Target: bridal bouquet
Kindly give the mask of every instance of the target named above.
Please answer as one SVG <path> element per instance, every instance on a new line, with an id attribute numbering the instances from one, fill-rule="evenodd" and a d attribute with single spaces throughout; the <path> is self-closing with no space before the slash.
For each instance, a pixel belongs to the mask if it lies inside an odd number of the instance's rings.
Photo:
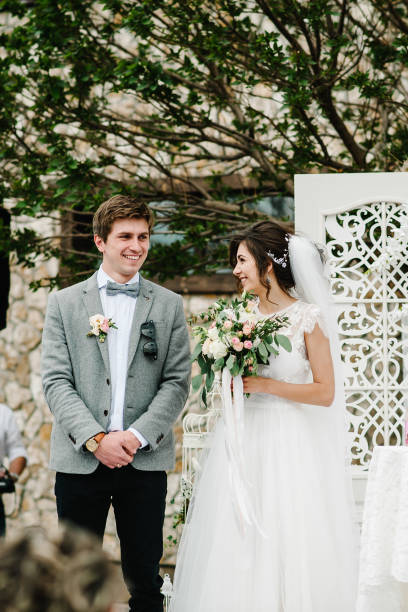
<path id="1" fill-rule="evenodd" d="M 204 380 L 201 398 L 206 406 L 206 396 L 213 384 L 215 376 L 215 372 L 227 368 L 233 376 L 257 375 L 258 365 L 268 363 L 270 355 L 277 355 L 280 347 L 291 352 L 291 343 L 287 337 L 277 332 L 289 324 L 286 316 L 274 316 L 260 318 L 257 308 L 257 298 L 251 294 L 244 292 L 240 298 L 233 299 L 230 304 L 226 299 L 220 299 L 210 306 L 208 310 L 190 318 L 189 323 L 202 323 L 193 326 L 193 335 L 200 339 L 193 352 L 192 360 L 197 361 L 201 373 L 192 379 L 192 386 L 194 391 L 199 390 Z"/>

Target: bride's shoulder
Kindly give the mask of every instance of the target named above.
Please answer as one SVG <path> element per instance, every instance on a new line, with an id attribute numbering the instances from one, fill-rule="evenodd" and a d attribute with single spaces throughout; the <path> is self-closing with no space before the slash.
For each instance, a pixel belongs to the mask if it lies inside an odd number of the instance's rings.
<path id="1" fill-rule="evenodd" d="M 294 308 L 292 313 L 302 331 L 306 333 L 311 333 L 317 323 L 321 325 L 322 319 L 322 313 L 320 307 L 316 304 L 306 302 L 302 300 L 297 300 Z"/>

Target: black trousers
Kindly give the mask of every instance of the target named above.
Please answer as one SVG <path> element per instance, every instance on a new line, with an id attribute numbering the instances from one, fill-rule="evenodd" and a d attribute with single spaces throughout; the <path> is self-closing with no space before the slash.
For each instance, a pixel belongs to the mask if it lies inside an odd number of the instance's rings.
<path id="1" fill-rule="evenodd" d="M 167 487 L 167 477 L 165 471 L 147 471 L 137 470 L 130 466 L 114 469 L 109 469 L 101 463 L 94 473 L 83 475 L 56 472 L 55 490 L 59 521 L 69 521 L 96 534 L 102 542 L 109 508 L 112 503 L 114 509 L 117 531 L 120 540 L 123 575 L 131 596 L 129 601 L 130 611 L 145 612 L 163 612 L 163 597 L 160 592 L 163 580 L 159 575 L 159 564 L 163 551 L 163 535 L 162 535 Z"/>
<path id="2" fill-rule="evenodd" d="M 5 536 L 6 530 L 6 521 L 4 505 L 1 494 L 0 497 L 0 537 L 1 537 Z"/>

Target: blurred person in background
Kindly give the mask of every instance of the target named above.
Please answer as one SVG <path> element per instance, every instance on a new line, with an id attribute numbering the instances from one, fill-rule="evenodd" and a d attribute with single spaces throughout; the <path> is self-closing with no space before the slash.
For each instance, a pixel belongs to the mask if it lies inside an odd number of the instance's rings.
<path id="1" fill-rule="evenodd" d="M 40 527 L 29 527 L 11 539 L 0 543 L 0 611 L 5 612 L 106 612 L 113 611 L 112 604 L 119 594 L 117 576 L 112 563 L 102 549 L 94 536 L 77 528 L 65 524 L 58 533 L 50 535 Z"/>
<path id="2" fill-rule="evenodd" d="M 14 414 L 8 406 L 0 403 L 0 536 L 4 536 L 6 529 L 6 523 L 4 507 L 1 490 L 6 491 L 1 486 L 5 479 L 10 479 L 14 484 L 18 479 L 25 467 L 27 462 L 27 454 L 21 438 Z M 7 457 L 9 464 L 8 471 L 3 465 L 5 457 Z"/>

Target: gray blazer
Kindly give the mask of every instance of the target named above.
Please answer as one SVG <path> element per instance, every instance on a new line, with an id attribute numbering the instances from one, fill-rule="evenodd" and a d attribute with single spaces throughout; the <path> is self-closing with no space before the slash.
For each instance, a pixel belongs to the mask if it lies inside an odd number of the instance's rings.
<path id="1" fill-rule="evenodd" d="M 85 281 L 50 295 L 43 334 L 42 355 L 43 386 L 46 399 L 54 418 L 51 440 L 50 468 L 62 472 L 84 474 L 93 472 L 99 463 L 92 453 L 84 450 L 83 445 L 88 439 L 108 426 L 111 403 L 111 393 L 108 342 L 100 343 L 96 337 L 86 336 L 90 330 L 89 317 L 103 312 L 95 274 Z M 132 465 L 141 470 L 170 470 L 174 464 L 174 445 L 172 427 L 186 401 L 189 389 L 190 367 L 189 340 L 181 296 L 140 277 L 141 287 L 134 314 L 129 345 L 128 368 L 124 410 L 124 428 L 134 427 L 148 440 L 149 445 L 136 453 Z M 143 353 L 144 338 L 140 339 L 140 325 L 147 320 L 154 320 L 159 357 L 155 360 Z"/>

